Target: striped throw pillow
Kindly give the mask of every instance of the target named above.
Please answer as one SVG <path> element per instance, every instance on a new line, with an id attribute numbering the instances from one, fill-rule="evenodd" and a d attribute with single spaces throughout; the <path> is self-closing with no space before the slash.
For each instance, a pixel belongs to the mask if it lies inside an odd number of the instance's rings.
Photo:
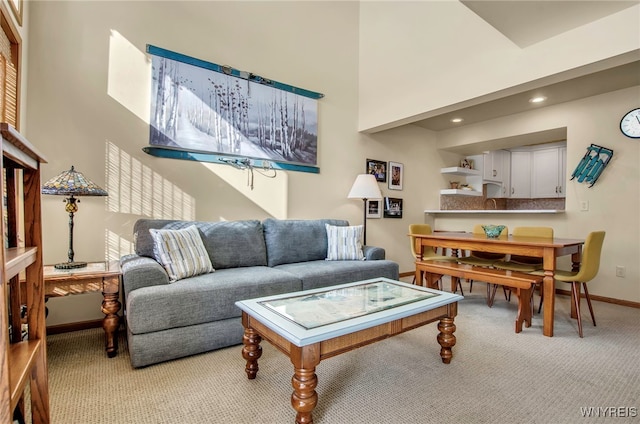
<path id="1" fill-rule="evenodd" d="M 209 256 L 203 243 L 198 228 L 194 225 L 178 230 L 150 229 L 149 230 L 154 241 L 154 255 L 157 261 L 162 264 L 169 276 L 171 283 L 182 279 L 214 271 Z"/>
<path id="2" fill-rule="evenodd" d="M 328 243 L 327 255 L 326 260 L 365 260 L 362 249 L 362 244 L 363 226 L 333 226 L 325 223 L 327 233 Z"/>

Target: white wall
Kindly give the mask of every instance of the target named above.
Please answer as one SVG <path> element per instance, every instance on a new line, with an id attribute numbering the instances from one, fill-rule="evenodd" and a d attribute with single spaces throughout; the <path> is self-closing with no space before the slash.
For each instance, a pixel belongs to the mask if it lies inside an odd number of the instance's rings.
<path id="1" fill-rule="evenodd" d="M 359 129 L 370 132 L 412 121 L 414 117 L 427 117 L 452 105 L 545 77 L 632 52 L 640 50 L 640 4 L 522 49 L 515 44 L 457 0 L 362 2 L 360 20 L 360 96 Z"/>

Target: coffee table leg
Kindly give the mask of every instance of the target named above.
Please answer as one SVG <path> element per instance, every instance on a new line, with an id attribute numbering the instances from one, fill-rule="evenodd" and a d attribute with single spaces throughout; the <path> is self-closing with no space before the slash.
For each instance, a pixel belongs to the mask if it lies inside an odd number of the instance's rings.
<path id="1" fill-rule="evenodd" d="M 456 338 L 453 333 L 455 332 L 456 328 L 454 323 L 454 319 L 450 317 L 442 318 L 438 324 L 438 329 L 440 332 L 437 337 L 437 340 L 441 347 L 440 355 L 444 364 L 449 364 L 452 357 L 452 348 L 456 343 Z"/>
<path id="2" fill-rule="evenodd" d="M 253 329 L 249 327 L 246 327 L 244 332 L 243 339 L 244 346 L 242 350 L 242 355 L 246 362 L 245 370 L 249 379 L 255 379 L 257 373 L 259 369 L 258 360 L 262 354 L 262 347 L 260 346 L 261 338 L 259 334 Z"/>
<path id="3" fill-rule="evenodd" d="M 294 349 L 291 353 L 291 360 L 294 366 L 294 374 L 292 378 L 292 384 L 294 391 L 291 397 L 291 404 L 297 413 L 295 424 L 313 424 L 312 412 L 317 404 L 318 396 L 315 390 L 318 381 L 315 372 L 316 365 L 320 362 L 319 348 L 319 344 L 316 344 Z"/>

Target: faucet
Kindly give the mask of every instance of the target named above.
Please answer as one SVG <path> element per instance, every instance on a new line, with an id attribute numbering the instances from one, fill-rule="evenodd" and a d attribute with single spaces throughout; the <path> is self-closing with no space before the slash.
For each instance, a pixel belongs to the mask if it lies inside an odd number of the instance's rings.
<path id="1" fill-rule="evenodd" d="M 493 202 L 493 209 L 496 210 L 497 210 L 497 204 L 495 198 L 486 198 L 484 202 L 484 208 L 487 209 L 486 205 L 488 200 Z"/>

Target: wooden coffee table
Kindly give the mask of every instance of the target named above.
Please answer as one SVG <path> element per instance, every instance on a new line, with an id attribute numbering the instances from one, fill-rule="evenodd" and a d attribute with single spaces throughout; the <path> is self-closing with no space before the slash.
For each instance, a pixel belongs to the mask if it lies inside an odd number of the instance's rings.
<path id="1" fill-rule="evenodd" d="M 438 320 L 440 355 L 445 364 L 451 363 L 452 347 L 456 344 L 454 319 L 457 314 L 457 302 L 463 298 L 459 295 L 438 291 L 384 278 L 367 280 L 324 288 L 235 302 L 242 311 L 242 321 L 244 329 L 242 356 L 246 361 L 245 370 L 249 379 L 255 379 L 259 369 L 258 360 L 263 352 L 260 343 L 264 338 L 289 357 L 294 367 L 291 402 L 297 413 L 295 422 L 299 424 L 313 424 L 312 412 L 316 405 L 318 396 L 315 390 L 318 382 L 315 370 L 320 361 Z"/>

